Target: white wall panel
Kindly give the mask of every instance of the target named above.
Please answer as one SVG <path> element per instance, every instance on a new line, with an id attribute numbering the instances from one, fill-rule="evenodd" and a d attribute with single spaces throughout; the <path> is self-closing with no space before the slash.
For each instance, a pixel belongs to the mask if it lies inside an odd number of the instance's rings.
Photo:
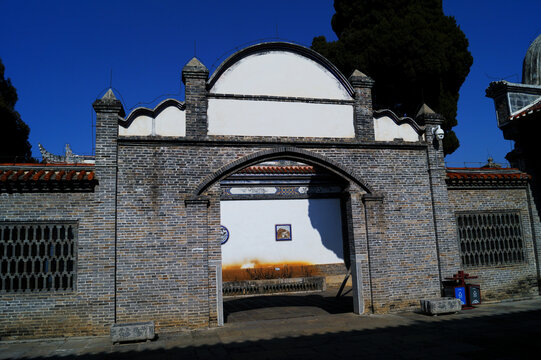
<path id="1" fill-rule="evenodd" d="M 147 115 L 142 115 L 138 116 L 133 120 L 128 128 L 124 128 L 123 126 L 119 126 L 119 136 L 150 136 L 154 135 L 165 136 L 175 136 L 173 137 L 185 136 L 186 132 L 186 127 L 185 112 L 174 106 L 169 106 L 163 110 L 154 118 Z"/>
<path id="2" fill-rule="evenodd" d="M 419 141 L 419 136 L 416 130 L 410 125 L 406 123 L 400 124 L 402 125 L 398 125 L 390 118 L 386 116 L 374 120 L 375 141 L 392 141 L 396 138 L 400 138 L 407 142 L 415 142 Z"/>
<path id="3" fill-rule="evenodd" d="M 340 203 L 340 199 L 290 199 L 286 200 L 234 200 L 221 202 L 221 224 L 228 228 L 231 237 L 222 247 L 222 262 L 224 267 L 237 265 L 246 268 L 252 267 L 257 264 L 282 264 L 300 262 L 315 264 L 343 263 L 343 247 Z M 292 224 L 292 241 L 275 241 L 275 224 Z"/>
<path id="4" fill-rule="evenodd" d="M 301 103 L 297 102 L 262 101 L 253 101 L 226 99 L 210 99 L 208 106 L 209 135 L 276 136 L 317 137 L 339 137 L 350 138 L 355 136 L 353 122 L 353 106 L 349 105 Z"/>
<path id="5" fill-rule="evenodd" d="M 181 110 L 174 106 L 170 106 L 159 113 L 155 120 L 155 135 L 166 136 L 186 136 L 186 128 L 185 111 L 181 111 Z"/>
<path id="6" fill-rule="evenodd" d="M 119 136 L 148 136 L 152 134 L 153 124 L 153 120 L 150 116 L 142 115 L 137 117 L 133 120 L 128 128 L 124 128 L 123 126 L 119 126 Z"/>
<path id="7" fill-rule="evenodd" d="M 346 89 L 334 75 L 324 67 L 316 62 L 301 55 L 285 51 L 272 51 L 264 53 L 260 53 L 248 56 L 238 61 L 225 71 L 216 82 L 210 93 L 260 95 L 318 98 L 349 100 L 352 99 Z"/>

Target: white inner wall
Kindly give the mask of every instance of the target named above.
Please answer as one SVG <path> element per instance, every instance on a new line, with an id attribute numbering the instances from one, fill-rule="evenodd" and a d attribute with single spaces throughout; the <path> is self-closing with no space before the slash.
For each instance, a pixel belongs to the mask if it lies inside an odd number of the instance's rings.
<path id="1" fill-rule="evenodd" d="M 262 101 L 251 101 L 227 99 L 209 99 L 208 108 L 208 135 L 274 136 L 317 137 L 338 137 L 351 138 L 355 136 L 353 121 L 353 106 L 349 105 L 302 103 L 296 102 Z"/>
<path id="2" fill-rule="evenodd" d="M 186 135 L 186 127 L 185 112 L 174 106 L 169 106 L 160 112 L 155 118 L 145 115 L 140 115 L 133 120 L 130 126 L 126 128 L 119 126 L 119 136 L 150 136 L 154 135 L 165 136 L 173 136 L 177 137 Z"/>
<path id="3" fill-rule="evenodd" d="M 265 95 L 349 100 L 352 99 L 346 89 L 334 75 L 318 63 L 298 54 L 285 51 L 272 51 L 256 54 L 245 57 L 234 64 L 223 73 L 210 91 L 211 93 L 234 94 Z"/>
<path id="4" fill-rule="evenodd" d="M 150 116 L 142 115 L 137 117 L 133 120 L 128 128 L 124 128 L 123 126 L 119 126 L 119 136 L 144 136 L 153 134 L 152 133 L 153 124 L 153 120 Z"/>
<path id="5" fill-rule="evenodd" d="M 185 111 L 182 111 L 175 106 L 170 106 L 165 109 L 159 113 L 155 120 L 155 135 L 166 136 L 186 136 L 186 126 Z"/>
<path id="6" fill-rule="evenodd" d="M 410 125 L 406 123 L 400 124 L 402 125 L 397 125 L 394 120 L 386 116 L 373 120 L 374 124 L 375 141 L 392 141 L 396 138 L 400 138 L 407 142 L 415 142 L 419 141 L 419 136 L 416 130 Z"/>
<path id="7" fill-rule="evenodd" d="M 343 246 L 340 203 L 340 199 L 289 199 L 287 200 L 243 200 L 221 201 L 221 224 L 229 230 L 230 236 L 228 241 L 222 246 L 222 266 L 254 267 L 258 264 L 282 264 L 302 262 L 312 264 L 320 264 L 339 263 L 343 262 Z M 292 241 L 275 241 L 275 224 L 292 224 Z"/>

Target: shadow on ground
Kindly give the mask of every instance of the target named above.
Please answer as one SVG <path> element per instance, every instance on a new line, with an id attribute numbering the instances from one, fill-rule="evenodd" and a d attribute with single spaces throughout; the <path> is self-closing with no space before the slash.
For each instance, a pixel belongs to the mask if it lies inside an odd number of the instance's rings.
<path id="1" fill-rule="evenodd" d="M 78 359 L 82 360 L 115 359 L 271 359 L 333 359 L 338 358 L 361 359 L 508 359 L 537 358 L 541 336 L 541 310 L 533 310 L 496 315 L 472 317 L 441 316 L 428 322 L 418 318 L 410 325 L 333 332 L 320 325 L 320 331 L 330 331 L 313 335 L 302 335 L 294 329 L 289 330 L 290 335 L 283 335 L 286 331 L 278 337 L 238 342 L 227 340 L 229 331 L 238 332 L 240 328 L 225 329 L 220 333 L 214 332 L 215 341 L 213 345 L 209 333 L 201 332 L 207 344 L 199 346 L 174 344 L 165 342 L 160 349 L 135 351 L 130 347 L 121 345 L 112 348 L 115 353 L 101 353 L 92 355 L 52 357 L 55 359 Z M 244 339 L 254 338 L 248 328 Z M 355 318 L 354 324 L 362 324 L 362 318 Z M 265 331 L 253 330 L 260 336 Z"/>
<path id="2" fill-rule="evenodd" d="M 323 293 L 292 295 L 274 295 L 258 296 L 238 298 L 225 298 L 223 303 L 224 315 L 224 321 L 228 323 L 246 321 L 278 319 L 321 315 L 326 314 L 353 313 L 353 301 L 351 296 L 342 296 L 337 299 L 334 295 L 335 292 L 331 294 L 327 293 Z"/>

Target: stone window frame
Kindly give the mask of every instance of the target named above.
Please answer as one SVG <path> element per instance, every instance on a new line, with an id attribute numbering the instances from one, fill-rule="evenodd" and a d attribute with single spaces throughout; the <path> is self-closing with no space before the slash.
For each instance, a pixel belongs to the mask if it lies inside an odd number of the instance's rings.
<path id="1" fill-rule="evenodd" d="M 520 209 L 505 209 L 503 210 L 488 210 L 455 212 L 455 216 L 457 233 L 457 238 L 461 263 L 464 268 L 471 268 L 513 266 L 527 264 L 525 237 L 523 220 Z M 504 223 L 496 224 L 493 219 L 497 216 L 509 216 L 513 218 Z M 474 220 L 469 224 L 464 226 L 463 223 L 465 217 L 469 217 Z"/>
<path id="2" fill-rule="evenodd" d="M 71 293 L 75 292 L 77 288 L 78 251 L 79 235 L 79 222 L 75 220 L 51 220 L 49 221 L 0 221 L 0 294 L 6 294 L 15 295 L 20 294 Z M 6 236 L 5 229 L 17 227 L 19 232 L 16 241 L 12 239 L 12 233 Z M 29 228 L 42 229 L 39 241 L 34 234 L 29 238 Z M 19 239 L 22 227 L 24 228 L 23 239 Z M 11 253 L 8 248 L 8 242 L 12 244 Z M 54 229 L 55 227 L 57 236 L 53 240 Z M 62 271 L 59 270 L 61 261 L 63 265 Z M 13 291 L 15 280 L 17 288 Z M 71 227 L 71 239 L 68 231 Z M 11 266 L 16 266 L 15 271 L 12 270 Z M 10 281 L 8 289 L 6 281 Z M 64 233 L 64 239 L 59 237 Z M 21 246 L 17 251 L 16 245 Z M 47 235 L 48 239 L 43 238 Z"/>

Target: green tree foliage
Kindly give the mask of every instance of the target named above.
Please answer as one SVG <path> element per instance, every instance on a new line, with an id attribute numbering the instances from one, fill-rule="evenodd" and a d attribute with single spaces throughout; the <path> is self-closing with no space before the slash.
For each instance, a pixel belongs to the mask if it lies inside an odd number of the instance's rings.
<path id="1" fill-rule="evenodd" d="M 22 121 L 18 112 L 13 109 L 18 99 L 16 90 L 12 85 L 10 79 L 5 79 L 4 75 L 5 67 L 0 59 L 0 162 L 30 162 L 34 160 L 31 155 L 31 146 L 28 141 L 28 137 L 30 130 L 27 124 Z"/>
<path id="2" fill-rule="evenodd" d="M 375 80 L 373 95 L 375 109 L 387 108 L 393 110 L 397 115 L 414 117 L 423 102 L 446 118 L 442 127 L 446 133 L 444 141 L 444 152 L 449 155 L 458 148 L 459 142 L 452 129 L 457 123 L 456 119 L 459 90 L 469 72 L 473 59 L 468 49 L 468 40 L 456 23 L 455 18 L 444 15 L 441 0 L 335 0 L 334 7 L 336 11 L 330 23 L 339 40 L 332 42 L 327 42 L 324 36 L 314 37 L 311 47 L 332 61 L 344 74 L 349 75 L 353 70 L 358 69 Z"/>

